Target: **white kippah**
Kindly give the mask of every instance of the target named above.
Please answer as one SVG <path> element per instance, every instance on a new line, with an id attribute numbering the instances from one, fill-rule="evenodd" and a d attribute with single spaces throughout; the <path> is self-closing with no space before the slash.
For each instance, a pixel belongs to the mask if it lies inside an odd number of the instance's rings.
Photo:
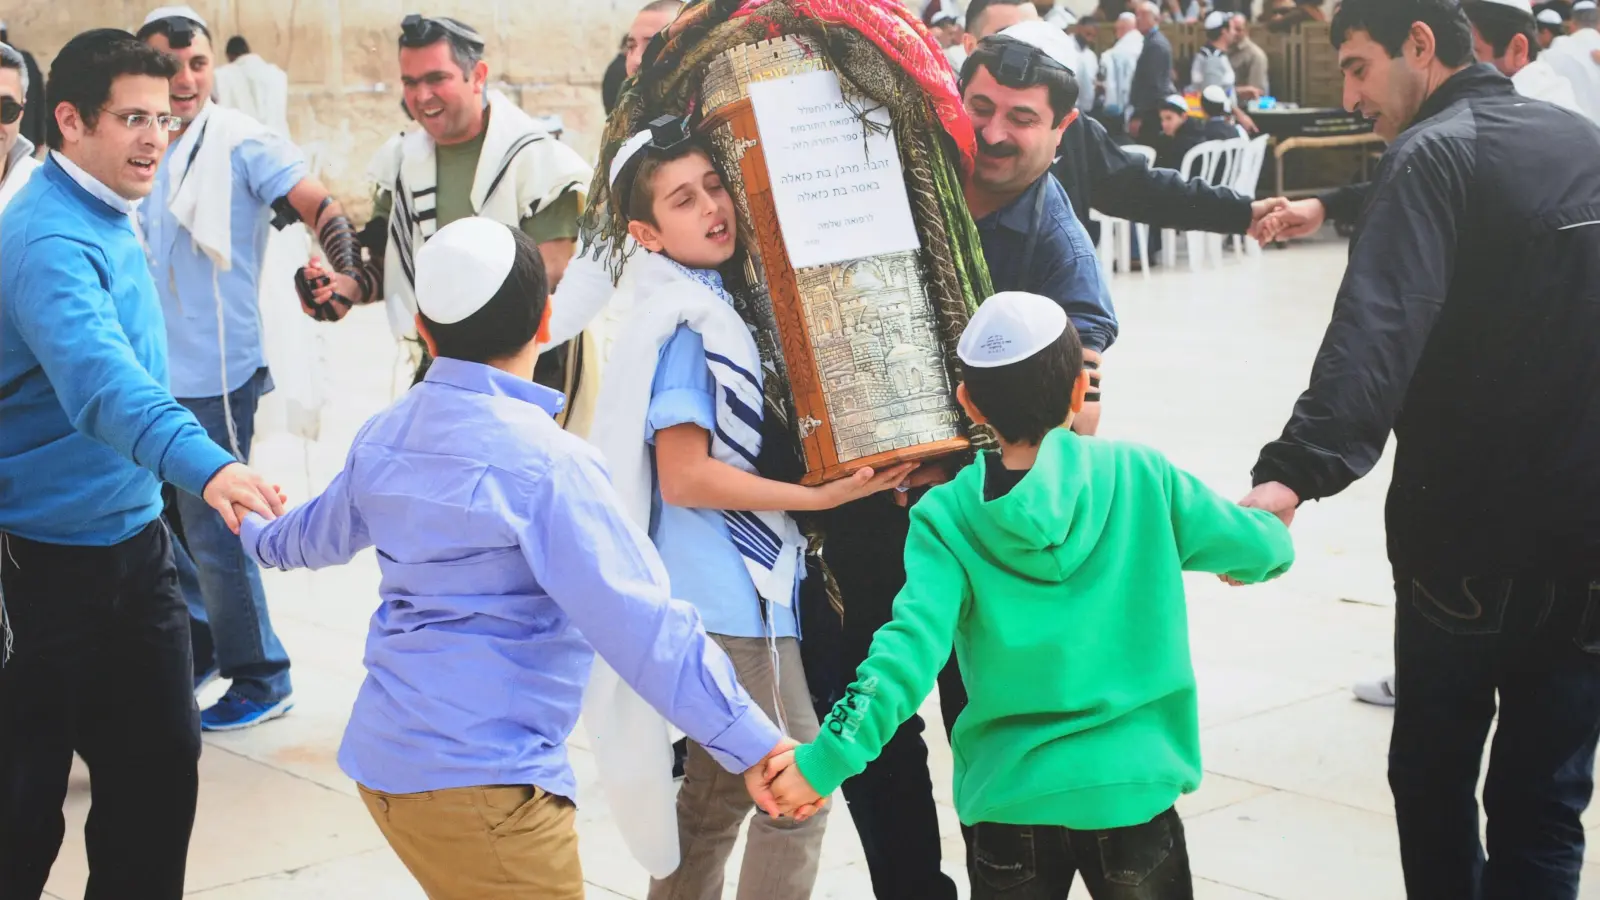
<path id="1" fill-rule="evenodd" d="M 944 24 L 961 24 L 962 19 L 960 13 L 952 9 L 942 9 L 931 18 L 931 26 L 938 26 Z"/>
<path id="2" fill-rule="evenodd" d="M 1204 21 L 1204 28 L 1209 31 L 1220 28 L 1227 24 L 1230 18 L 1229 14 L 1219 10 L 1209 13 Z"/>
<path id="3" fill-rule="evenodd" d="M 483 308 L 505 284 L 516 257 L 516 242 L 508 226 L 484 217 L 467 217 L 445 226 L 423 245 L 417 256 L 415 290 L 419 309 L 430 321 L 443 325 L 457 324 Z"/>
<path id="4" fill-rule="evenodd" d="M 1183 95 L 1177 94 L 1172 94 L 1163 99 L 1163 105 L 1186 114 L 1190 111 L 1187 101 Z"/>
<path id="5" fill-rule="evenodd" d="M 1524 13 L 1531 17 L 1533 15 L 1532 0 L 1485 0 L 1485 2 L 1506 6 Z"/>
<path id="6" fill-rule="evenodd" d="M 1593 0 L 1580 0 L 1572 6 L 1573 13 L 1592 11 L 1597 9 L 1597 3 Z"/>
<path id="7" fill-rule="evenodd" d="M 652 131 L 648 128 L 630 137 L 618 150 L 610 165 L 608 183 L 615 188 L 617 180 L 626 164 L 631 160 L 649 144 L 653 135 Z"/>
<path id="8" fill-rule="evenodd" d="M 185 18 L 205 28 L 210 28 L 205 20 L 191 6 L 165 6 L 153 10 L 145 19 L 140 28 L 165 18 Z"/>
<path id="9" fill-rule="evenodd" d="M 1222 106 L 1225 112 L 1231 110 L 1232 102 L 1225 89 L 1219 85 L 1209 85 L 1202 91 L 1202 99 L 1207 102 Z"/>
<path id="10" fill-rule="evenodd" d="M 1118 21 L 1136 22 L 1137 16 L 1132 12 L 1124 12 L 1118 15 Z"/>
<path id="11" fill-rule="evenodd" d="M 982 303 L 970 320 L 958 343 L 957 356 L 964 364 L 976 368 L 994 368 L 1022 361 L 1041 351 L 1061 337 L 1069 323 L 1066 311 L 1054 301 L 1040 295 L 1023 292 L 1001 292 Z"/>
<path id="12" fill-rule="evenodd" d="M 1539 12 L 1536 18 L 1540 24 L 1559 26 L 1563 24 L 1563 20 L 1559 12 L 1553 9 L 1548 8 Z"/>
<path id="13" fill-rule="evenodd" d="M 998 33 L 1034 47 L 1069 70 L 1075 71 L 1077 62 L 1081 55 L 1076 43 L 1062 29 L 1041 21 L 1035 20 L 1018 23 Z"/>

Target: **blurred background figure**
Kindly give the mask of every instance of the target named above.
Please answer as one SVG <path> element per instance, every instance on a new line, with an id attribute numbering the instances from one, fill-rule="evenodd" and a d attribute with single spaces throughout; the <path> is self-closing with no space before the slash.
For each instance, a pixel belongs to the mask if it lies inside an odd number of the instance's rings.
<path id="1" fill-rule="evenodd" d="M 216 99 L 221 105 L 239 110 L 264 125 L 281 137 L 289 137 L 287 118 L 288 78 L 284 71 L 253 52 L 244 37 L 236 35 L 229 39 L 224 50 L 229 62 L 215 70 Z"/>
<path id="2" fill-rule="evenodd" d="M 45 114 L 45 78 L 33 55 L 15 44 L 4 20 L 0 20 L 0 42 L 11 46 L 23 58 L 26 75 L 26 95 L 20 127 L 21 136 L 27 138 L 36 148 L 45 146 L 45 130 L 47 118 Z"/>

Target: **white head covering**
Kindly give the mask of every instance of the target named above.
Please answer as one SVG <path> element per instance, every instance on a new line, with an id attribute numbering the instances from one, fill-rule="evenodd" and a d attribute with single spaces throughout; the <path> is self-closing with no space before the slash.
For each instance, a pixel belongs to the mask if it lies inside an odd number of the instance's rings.
<path id="1" fill-rule="evenodd" d="M 1162 105 L 1173 109 L 1182 112 L 1187 115 L 1189 111 L 1188 103 L 1184 96 L 1179 94 L 1168 95 L 1162 102 Z"/>
<path id="2" fill-rule="evenodd" d="M 1076 43 L 1062 29 L 1038 20 L 1021 22 L 1003 30 L 999 34 L 1031 45 L 1068 69 L 1075 71 L 1081 55 Z"/>
<path id="3" fill-rule="evenodd" d="M 1228 23 L 1230 17 L 1228 13 L 1218 10 L 1212 12 L 1207 15 L 1204 21 L 1204 28 L 1209 31 L 1221 28 Z M 1501 0 L 1495 0 L 1495 2 L 1501 2 Z"/>
<path id="4" fill-rule="evenodd" d="M 1118 21 L 1136 22 L 1137 18 L 1136 14 L 1130 11 L 1121 13 L 1117 18 Z"/>
<path id="5" fill-rule="evenodd" d="M 415 284 L 418 308 L 430 321 L 443 325 L 457 324 L 483 308 L 504 285 L 515 261 L 517 246 L 509 227 L 493 220 L 476 216 L 457 220 L 441 229 L 425 243 L 417 255 Z"/>
<path id="6" fill-rule="evenodd" d="M 1232 101 L 1225 89 L 1219 85 L 1209 85 L 1202 91 L 1202 98 L 1205 102 L 1222 106 L 1224 113 L 1232 111 Z"/>
<path id="7" fill-rule="evenodd" d="M 153 10 L 145 19 L 141 26 L 148 25 L 158 20 L 175 17 L 187 19 L 209 30 L 209 26 L 200 14 L 189 6 L 165 6 Z"/>
<path id="8" fill-rule="evenodd" d="M 962 24 L 962 18 L 959 12 L 953 9 L 948 8 L 944 8 L 933 16 L 930 24 L 933 26 L 939 26 L 945 24 Z"/>
<path id="9" fill-rule="evenodd" d="M 958 343 L 957 355 L 964 364 L 976 368 L 996 368 L 1025 360 L 1049 346 L 1063 334 L 1069 322 L 1066 311 L 1054 301 L 1037 294 L 1022 292 L 1001 292 L 985 301 L 971 318 Z"/>
<path id="10" fill-rule="evenodd" d="M 1505 6 L 1517 10 L 1530 16 L 1534 15 L 1531 0 L 1484 0 L 1487 2 Z"/>
<path id="11" fill-rule="evenodd" d="M 627 163 L 631 160 L 650 143 L 654 132 L 647 128 L 629 138 L 618 150 L 610 165 L 608 183 L 614 187 L 620 174 Z"/>
<path id="12" fill-rule="evenodd" d="M 1593 0 L 1580 0 L 1572 6 L 1573 13 L 1592 11 L 1597 8 L 1597 3 Z"/>
<path id="13" fill-rule="evenodd" d="M 1554 9 L 1546 8 L 1538 13 L 1536 18 L 1539 23 L 1547 25 L 1559 26 L 1563 24 L 1563 20 L 1559 12 Z"/>

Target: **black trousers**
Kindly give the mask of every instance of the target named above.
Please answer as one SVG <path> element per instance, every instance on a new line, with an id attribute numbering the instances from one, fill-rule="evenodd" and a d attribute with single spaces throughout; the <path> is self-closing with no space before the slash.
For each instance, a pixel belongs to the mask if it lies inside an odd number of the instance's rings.
<path id="1" fill-rule="evenodd" d="M 177 899 L 182 896 L 188 844 L 195 814 L 200 746 L 187 611 L 177 587 L 170 533 L 159 519 L 129 540 L 111 547 L 73 547 L 39 543 L 8 536 L 0 538 L 0 583 L 14 638 L 14 654 L 0 671 L 0 900 L 38 900 L 64 837 L 63 809 L 74 752 L 83 758 L 91 774 L 91 808 L 85 831 L 90 876 L 85 898 Z"/>
<path id="2" fill-rule="evenodd" d="M 875 896 L 881 900 L 954 900 L 956 884 L 939 869 L 942 851 L 926 746 L 921 736 L 926 724 L 915 715 L 899 729 L 876 760 L 859 775 L 843 783 L 843 791 L 866 856 Z M 869 650 L 873 635 L 891 619 L 893 600 L 905 583 L 904 552 L 910 513 L 896 506 L 887 495 L 876 495 L 834 510 L 826 517 L 827 537 L 824 556 L 838 583 L 845 610 L 837 671 L 845 683 L 832 686 L 831 696 L 840 696 Z M 939 677 L 941 709 L 948 733 L 968 698 L 953 658 Z"/>
<path id="3" fill-rule="evenodd" d="M 981 823 L 975 829 L 975 846 L 970 867 L 973 900 L 1057 900 L 1068 897 L 1076 875 L 1081 875 L 1092 900 L 1193 900 L 1194 896 L 1183 826 L 1175 809 L 1170 809 L 1143 825 L 1094 831 L 1077 831 L 1057 826 L 1027 826 Z"/>

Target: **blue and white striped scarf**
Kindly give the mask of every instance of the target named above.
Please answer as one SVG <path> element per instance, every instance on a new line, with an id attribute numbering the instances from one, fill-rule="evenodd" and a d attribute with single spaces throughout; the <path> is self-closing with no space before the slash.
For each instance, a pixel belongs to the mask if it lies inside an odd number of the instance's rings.
<path id="1" fill-rule="evenodd" d="M 764 401 L 759 353 L 743 322 L 735 316 L 717 316 L 711 323 L 694 323 L 703 340 L 709 367 L 716 385 L 716 421 L 710 453 L 718 461 L 756 475 L 761 448 Z M 795 583 L 803 571 L 799 563 L 805 545 L 794 522 L 786 513 L 725 510 L 723 515 L 731 540 L 743 558 L 761 598 L 786 607 L 792 604 Z M 661 255 L 660 259 L 722 301 L 731 312 L 734 302 L 716 271 L 688 268 Z M 737 334 L 729 330 L 736 322 Z"/>

